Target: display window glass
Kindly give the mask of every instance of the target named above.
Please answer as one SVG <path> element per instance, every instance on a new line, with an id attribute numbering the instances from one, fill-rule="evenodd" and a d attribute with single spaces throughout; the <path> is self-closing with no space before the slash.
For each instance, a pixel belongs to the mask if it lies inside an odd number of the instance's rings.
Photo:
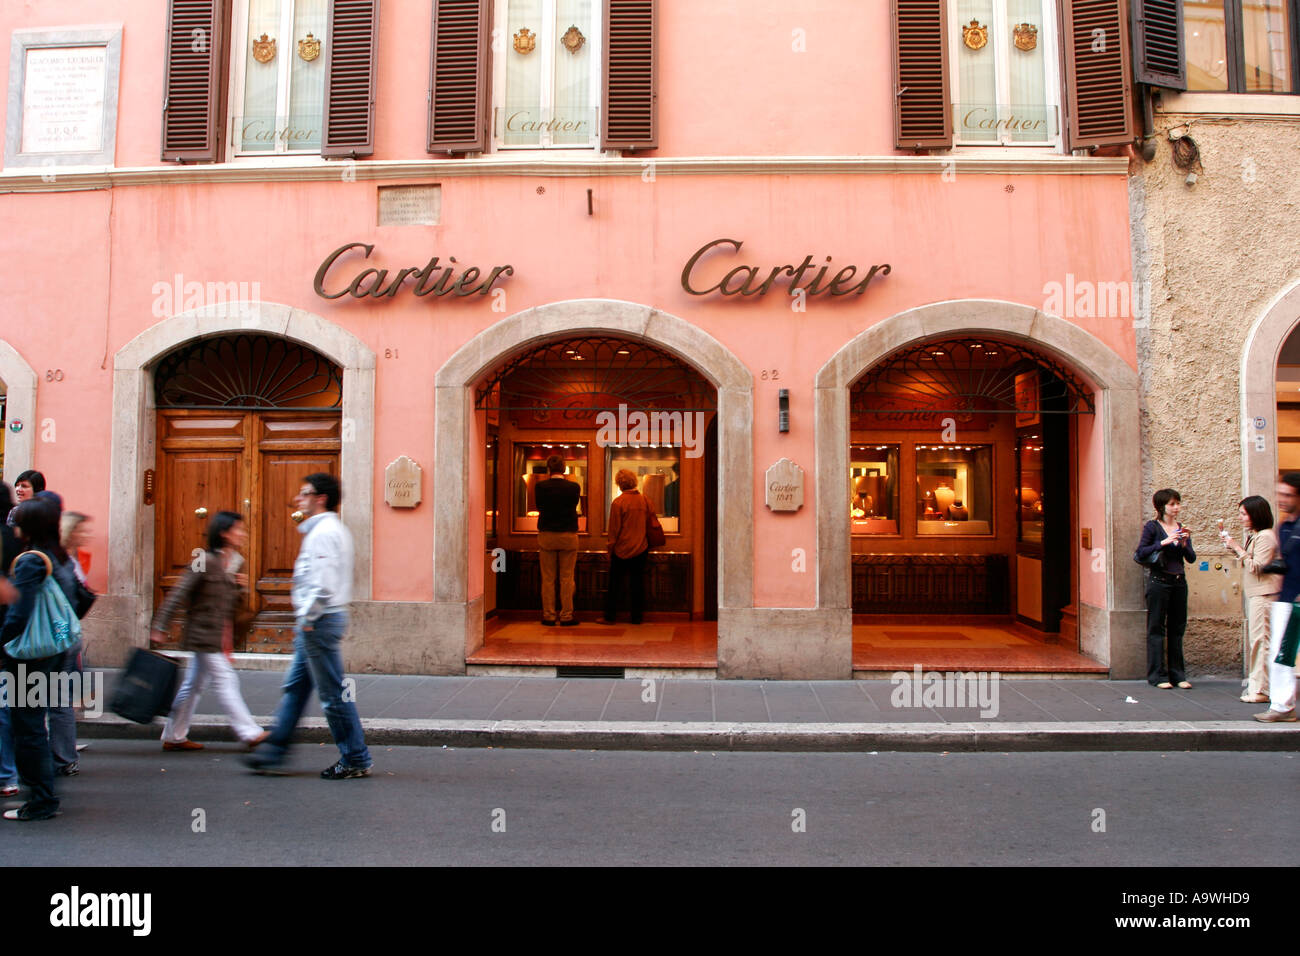
<path id="1" fill-rule="evenodd" d="M 993 530 L 992 482 L 993 445 L 944 445 L 915 445 L 916 467 L 916 514 L 918 535 L 989 535 Z"/>
<path id="2" fill-rule="evenodd" d="M 855 445 L 851 447 L 850 478 L 850 504 L 852 532 L 856 534 L 899 534 L 898 490 L 899 444 L 881 444 L 876 445 Z"/>
<path id="3" fill-rule="evenodd" d="M 578 509 L 578 533 L 587 532 L 588 500 L 588 448 L 586 443 L 559 442 L 539 443 L 516 443 L 514 445 L 512 529 L 516 533 L 533 533 L 537 532 L 538 514 L 535 493 L 536 484 L 548 478 L 546 463 L 549 456 L 556 453 L 565 459 L 566 465 L 565 477 L 579 484 L 581 491 Z"/>
<path id="4" fill-rule="evenodd" d="M 1041 434 L 1021 434 L 1017 439 L 1017 457 L 1018 481 L 1014 493 L 1018 519 L 1018 541 L 1022 543 L 1041 544 L 1043 537 L 1044 505 L 1043 496 L 1043 443 Z"/>
<path id="5" fill-rule="evenodd" d="M 680 491 L 680 449 L 673 447 L 606 446 L 606 464 L 607 481 L 606 520 L 612 503 L 622 492 L 614 480 L 620 470 L 627 469 L 637 476 L 638 482 L 637 490 L 644 495 L 659 516 L 665 534 L 680 533 L 681 496 Z"/>

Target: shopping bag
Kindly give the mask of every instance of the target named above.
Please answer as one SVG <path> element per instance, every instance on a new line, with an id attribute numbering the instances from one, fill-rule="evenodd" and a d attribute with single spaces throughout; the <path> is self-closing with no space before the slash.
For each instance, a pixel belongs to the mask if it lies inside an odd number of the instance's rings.
<path id="1" fill-rule="evenodd" d="M 155 717 L 168 715 L 178 689 L 181 668 L 176 660 L 154 651 L 138 648 L 133 653 L 115 690 L 110 706 L 110 711 L 119 716 L 137 723 L 150 724 Z"/>
<path id="2" fill-rule="evenodd" d="M 1296 662 L 1297 648 L 1300 644 L 1300 601 L 1294 605 L 1281 641 L 1279 645 L 1279 652 L 1275 658 L 1274 663 L 1294 668 Z"/>
<path id="3" fill-rule="evenodd" d="M 12 659 L 30 661 L 52 657 L 63 653 L 73 647 L 81 638 L 81 625 L 62 589 L 53 577 L 51 560 L 40 551 L 28 551 L 18 557 L 12 564 L 16 567 L 19 561 L 36 556 L 44 562 L 47 574 L 36 597 L 28 620 L 22 633 L 4 646 L 5 653 Z"/>

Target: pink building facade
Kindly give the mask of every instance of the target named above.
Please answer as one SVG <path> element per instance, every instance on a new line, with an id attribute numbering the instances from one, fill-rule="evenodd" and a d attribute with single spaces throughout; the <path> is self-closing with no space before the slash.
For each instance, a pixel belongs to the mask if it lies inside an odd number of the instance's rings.
<path id="1" fill-rule="evenodd" d="M 41 1 L 0 11 L 0 34 L 12 41 L 0 218 L 6 300 L 0 319 L 0 372 L 6 400 L 4 479 L 36 467 L 70 507 L 94 516 L 90 584 L 104 594 L 86 626 L 95 662 L 112 665 L 143 640 L 159 594 L 198 541 L 202 517 L 223 507 L 247 513 L 257 542 L 262 651 L 274 649 L 285 606 L 284 556 L 295 544 L 285 491 L 318 466 L 338 469 L 357 559 L 349 669 L 463 674 L 510 611 L 533 618 L 518 567 L 531 559 L 527 487 L 540 447 L 566 445 L 584 483 L 584 548 L 598 565 L 612 468 L 624 458 L 677 484 L 665 564 L 682 554 L 663 619 L 699 623 L 716 643 L 716 677 L 847 678 L 854 672 L 856 622 L 980 614 L 1026 626 L 1120 678 L 1144 673 L 1144 610 L 1128 551 L 1141 523 L 1137 358 L 1128 294 L 1131 277 L 1126 157 L 1084 152 L 1071 126 L 1066 34 L 1056 3 L 991 3 L 987 90 L 951 97 L 951 146 L 899 148 L 897 22 L 888 2 L 752 3 L 740 19 L 721 5 L 656 3 L 366 3 L 184 3 L 160 5 Z M 163 108 L 179 45 L 210 42 L 183 19 L 206 5 L 218 19 L 214 162 L 168 160 Z M 348 16 L 370 16 L 369 127 L 355 156 L 322 157 L 342 120 L 319 102 L 318 66 L 342 73 Z M 456 15 L 476 15 L 478 148 L 431 152 L 449 54 L 435 57 Z M 643 15 L 652 68 L 646 144 L 612 148 L 620 31 Z M 634 436 L 601 442 L 592 416 L 624 405 L 699 414 L 710 434 L 697 461 L 680 440 L 648 454 Z M 941 1 L 943 71 L 974 91 L 981 80 L 954 10 Z M 648 397 L 630 363 L 683 375 L 701 402 Z M 1038 83 L 1017 107 L 1003 80 L 1025 70 L 1014 52 L 1040 57 Z M 314 360 L 297 394 L 279 403 L 270 379 Z M 1023 6 L 1036 11 L 1036 49 L 1016 46 Z M 513 405 L 552 368 L 553 397 Z M 404 455 L 419 467 L 402 481 L 386 469 Z M 795 465 L 774 491 L 768 469 L 785 459 Z M 596 373 L 587 380 L 560 368 L 566 357 Z M 248 382 L 202 397 L 243 370 Z M 1041 113 L 1042 132 L 1012 132 Z"/>

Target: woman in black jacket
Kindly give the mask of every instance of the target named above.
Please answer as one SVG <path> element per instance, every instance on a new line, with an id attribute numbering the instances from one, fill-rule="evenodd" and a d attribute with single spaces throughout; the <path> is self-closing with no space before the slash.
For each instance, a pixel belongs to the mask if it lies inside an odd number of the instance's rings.
<path id="1" fill-rule="evenodd" d="M 1181 497 L 1174 489 L 1161 489 L 1152 497 L 1157 517 L 1145 523 L 1135 557 L 1144 564 L 1157 550 L 1161 557 L 1151 568 L 1146 590 L 1147 604 L 1147 681 L 1160 689 L 1171 689 L 1175 684 L 1184 690 L 1193 687 L 1186 679 L 1182 641 L 1186 625 L 1188 590 L 1184 562 L 1196 562 L 1190 534 L 1177 520 L 1181 509 Z M 1168 659 L 1167 670 L 1165 660 L 1166 643 Z"/>
<path id="2" fill-rule="evenodd" d="M 4 819 L 26 821 L 47 819 L 59 813 L 59 800 L 54 792 L 54 775 L 46 722 L 49 701 L 35 702 L 27 699 L 27 680 L 18 680 L 18 666 L 22 666 L 26 676 L 44 672 L 49 687 L 49 675 L 58 669 L 61 653 L 43 659 L 15 661 L 4 650 L 4 645 L 24 632 L 50 568 L 66 561 L 66 554 L 59 543 L 59 510 L 51 500 L 33 499 L 19 505 L 14 524 L 28 550 L 15 560 L 11 580 L 19 593 L 19 600 L 10 606 L 0 629 L 0 667 L 10 674 L 16 693 L 10 713 L 15 743 L 17 769 L 20 780 L 30 791 L 28 800 L 21 808 L 5 810 Z M 76 596 L 60 583 L 71 605 Z"/>

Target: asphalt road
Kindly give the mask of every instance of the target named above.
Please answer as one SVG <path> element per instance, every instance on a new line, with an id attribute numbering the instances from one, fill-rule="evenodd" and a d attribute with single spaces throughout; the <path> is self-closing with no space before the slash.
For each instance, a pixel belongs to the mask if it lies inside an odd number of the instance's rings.
<path id="1" fill-rule="evenodd" d="M 1 824 L 0 865 L 155 866 L 262 865 L 766 865 L 1291 865 L 1299 852 L 1300 758 L 1290 753 L 892 754 L 669 753 L 376 747 L 374 777 L 330 783 L 317 777 L 338 752 L 330 745 L 299 745 L 291 777 L 258 777 L 244 770 L 235 745 L 214 744 L 201 753 L 164 754 L 154 742 L 96 741 L 82 756 L 82 775 L 62 781 L 63 814 L 50 822 Z"/>

